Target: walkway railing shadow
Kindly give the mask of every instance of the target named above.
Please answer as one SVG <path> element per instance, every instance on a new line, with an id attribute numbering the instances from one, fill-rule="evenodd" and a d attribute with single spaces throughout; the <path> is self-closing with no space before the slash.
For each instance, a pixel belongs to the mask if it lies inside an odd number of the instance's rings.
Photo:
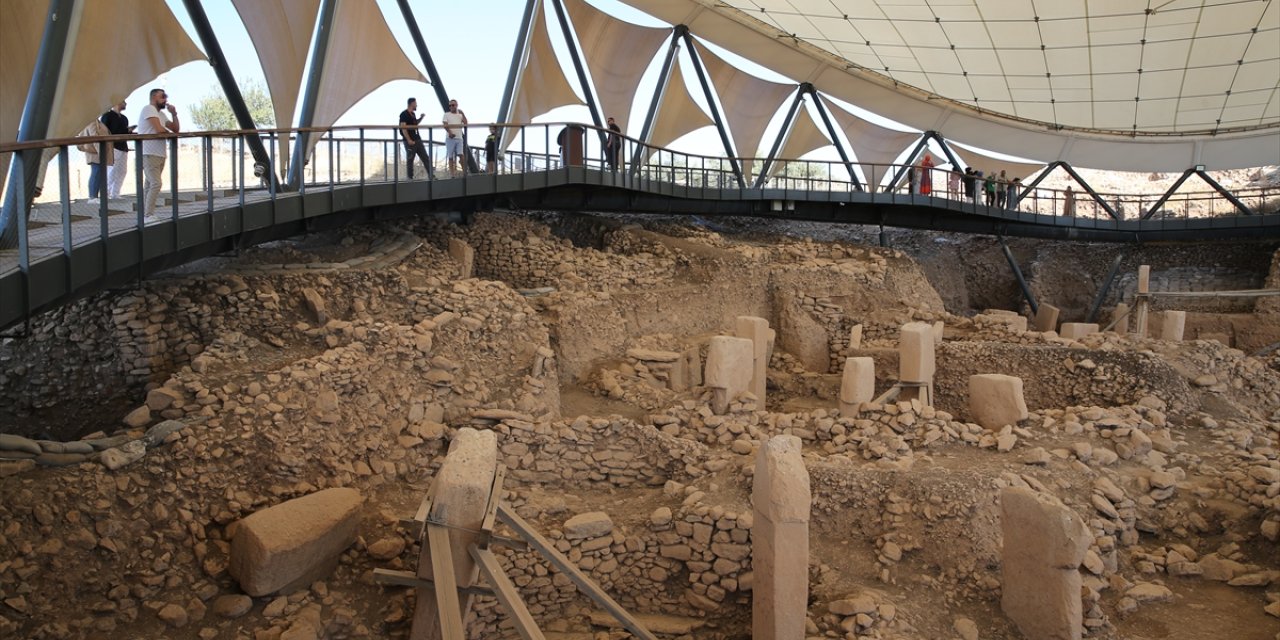
<path id="1" fill-rule="evenodd" d="M 183 133 L 178 135 L 87 137 L 0 145 L 0 168 L 36 155 L 37 174 L 7 188 L 0 249 L 0 329 L 33 312 L 103 285 L 107 276 L 131 269 L 144 276 L 143 265 L 202 240 L 233 235 L 306 217 L 307 209 L 297 202 L 315 194 L 330 194 L 326 211 L 380 203 L 460 199 L 526 193 L 578 181 L 590 186 L 646 194 L 757 203 L 783 218 L 795 202 L 932 207 L 949 214 L 985 216 L 1029 224 L 1086 229 L 1144 230 L 1252 227 L 1274 236 L 1280 227 L 1272 213 L 1280 209 L 1280 188 L 1237 190 L 1233 195 L 1250 209 L 1247 213 L 1215 191 L 1187 192 L 1164 201 L 1159 212 L 1150 212 L 1160 195 L 1098 193 L 1119 215 L 1118 219 L 1082 190 L 1072 193 L 1040 187 L 1015 191 L 1001 203 L 986 204 L 980 181 L 972 198 L 946 170 L 821 160 L 740 158 L 735 164 L 767 173 L 763 180 L 735 174 L 728 158 L 695 154 L 642 144 L 639 140 L 573 122 L 520 125 L 472 125 L 465 130 L 463 146 L 478 172 L 466 172 L 466 161 L 451 175 L 445 155 L 447 131 L 440 125 L 419 128 L 428 167 L 406 151 L 402 132 L 394 125 Z M 82 150 L 96 150 L 102 158 L 117 141 L 127 143 L 127 175 L 115 193 L 106 169 L 99 178 L 112 197 L 89 197 L 91 169 Z M 166 159 L 154 210 L 148 213 L 143 172 L 145 142 L 163 142 Z M 287 159 L 301 132 L 312 147 L 299 184 L 281 184 Z M 58 262 L 59 291 L 39 290 L 50 283 L 32 281 L 32 267 Z M 261 136 L 269 156 L 254 159 L 248 137 Z M 270 217 L 245 218 L 257 206 Z M 392 193 L 391 199 L 367 197 L 375 191 Z M 894 226 L 893 216 L 881 216 L 882 225 Z M 121 259 L 121 246 L 136 257 Z M 30 203 L 30 215 L 22 215 L 24 201 Z"/>

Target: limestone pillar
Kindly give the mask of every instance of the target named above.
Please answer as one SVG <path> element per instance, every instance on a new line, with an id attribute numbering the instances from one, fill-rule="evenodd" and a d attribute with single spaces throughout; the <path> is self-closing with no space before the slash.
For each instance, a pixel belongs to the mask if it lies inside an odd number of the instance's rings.
<path id="1" fill-rule="evenodd" d="M 1128 304 L 1124 303 L 1118 303 L 1115 308 L 1112 314 L 1113 331 L 1120 334 L 1128 333 L 1129 329 L 1130 311 Z"/>
<path id="2" fill-rule="evenodd" d="M 717 336 L 711 338 L 704 376 L 705 384 L 713 390 L 712 408 L 715 413 L 722 414 L 727 411 L 729 403 L 741 393 L 750 389 L 754 367 L 755 346 L 751 340 L 726 336 Z"/>
<path id="3" fill-rule="evenodd" d="M 1134 332 L 1140 337 L 1146 338 L 1148 329 L 1150 270 L 1149 265 L 1140 265 L 1138 273 L 1137 292 L 1135 305 L 1134 322 Z"/>
<path id="4" fill-rule="evenodd" d="M 845 359 L 841 388 L 839 394 L 839 412 L 842 417 L 852 417 L 857 415 L 861 404 L 874 399 L 875 379 L 873 357 L 850 357 Z"/>
<path id="5" fill-rule="evenodd" d="M 1184 339 L 1186 311 L 1169 310 L 1160 314 L 1159 329 L 1159 333 L 1158 337 L 1163 340 L 1176 341 L 1181 341 Z"/>
<path id="6" fill-rule="evenodd" d="M 1095 323 L 1063 323 L 1059 330 L 1060 337 L 1070 339 L 1077 340 L 1091 334 L 1099 332 L 1099 325 Z"/>
<path id="7" fill-rule="evenodd" d="M 855 324 L 850 329 L 848 348 L 851 349 L 860 349 L 862 344 L 863 332 L 863 324 Z"/>
<path id="8" fill-rule="evenodd" d="M 498 460 L 496 437 L 493 431 L 461 428 L 451 442 L 448 453 L 440 470 L 434 480 L 434 499 L 427 519 L 450 526 L 449 539 L 456 581 L 459 587 L 470 587 L 477 581 L 477 567 L 468 550 L 470 545 L 479 542 L 479 536 L 473 532 L 480 529 L 485 518 Z M 435 594 L 431 589 L 417 589 L 412 640 L 433 640 L 440 637 L 441 628 Z M 430 580 L 434 577 L 425 533 L 416 571 L 418 577 Z M 473 595 L 460 596 L 460 605 L 464 621 Z"/>
<path id="9" fill-rule="evenodd" d="M 942 343 L 943 341 L 945 329 L 945 322 L 940 320 L 934 322 L 932 325 L 935 346 Z"/>
<path id="10" fill-rule="evenodd" d="M 750 385 L 750 389 L 757 398 L 759 408 L 765 408 L 765 399 L 770 337 L 770 331 L 767 320 L 758 317 L 744 316 L 737 316 L 735 323 L 735 333 L 737 337 L 751 340 L 753 345 L 753 354 L 752 377 Z"/>
<path id="11" fill-rule="evenodd" d="M 1027 418 L 1029 414 L 1024 398 L 1023 389 L 1023 381 L 1018 377 L 999 374 L 978 374 L 969 377 L 969 410 L 971 419 L 988 430 L 997 430 Z"/>
<path id="12" fill-rule="evenodd" d="M 473 277 L 474 267 L 474 250 L 469 244 L 462 240 L 457 238 L 450 238 L 448 242 L 448 254 L 459 264 L 459 279 L 467 279 Z"/>
<path id="13" fill-rule="evenodd" d="M 1060 312 L 1060 309 L 1052 305 L 1040 303 L 1037 311 L 1033 320 L 1033 327 L 1035 331 L 1039 332 L 1056 331 Z"/>
<path id="14" fill-rule="evenodd" d="M 932 325 L 924 322 L 913 322 L 902 326 L 900 334 L 899 351 L 899 381 L 912 385 L 903 389 L 899 397 L 904 400 L 918 398 L 927 405 L 932 405 L 932 382 L 935 371 L 935 345 Z"/>
<path id="15" fill-rule="evenodd" d="M 811 501 L 809 477 L 801 455 L 801 440 L 794 436 L 779 434 L 763 444 L 757 456 L 752 492 L 754 522 L 752 530 L 752 558 L 754 577 L 752 601 L 752 637 L 756 640 L 793 640 L 804 637 L 808 595 L 808 529 Z"/>
<path id="16" fill-rule="evenodd" d="M 1081 578 L 1078 568 L 1083 561 L 1092 537 L 1082 518 L 1054 497 L 1025 488 L 1009 487 L 1001 492 L 1003 544 L 1001 560 L 1002 609 L 1017 626 L 1024 637 L 1040 640 L 1080 640 L 1082 635 L 1083 611 L 1081 593 Z"/>

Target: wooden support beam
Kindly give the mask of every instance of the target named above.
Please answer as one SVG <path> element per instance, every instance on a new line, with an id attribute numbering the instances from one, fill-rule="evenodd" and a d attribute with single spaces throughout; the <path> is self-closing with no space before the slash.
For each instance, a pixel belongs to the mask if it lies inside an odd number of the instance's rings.
<path id="1" fill-rule="evenodd" d="M 430 551 L 430 560 L 436 585 L 433 589 L 440 621 L 443 640 L 465 640 L 465 635 L 462 618 L 457 584 L 454 572 L 453 558 L 448 529 L 429 522 L 426 527 L 428 544 Z"/>
<path id="2" fill-rule="evenodd" d="M 485 580 L 493 587 L 493 594 L 498 600 L 521 636 L 525 640 L 546 640 L 515 587 L 505 573 L 492 551 L 472 545 L 469 550 Z"/>
<path id="3" fill-rule="evenodd" d="M 434 590 L 436 584 L 431 580 L 417 577 L 413 572 L 393 570 L 377 567 L 374 571 L 374 579 L 375 583 L 386 586 L 395 586 Z M 462 587 L 458 589 L 462 594 L 494 596 L 493 590 L 487 586 L 479 585 L 474 585 L 470 587 Z"/>
<path id="4" fill-rule="evenodd" d="M 498 519 L 512 529 L 573 582 L 577 588 L 616 618 L 633 635 L 642 640 L 657 640 L 657 638 L 598 586 L 573 563 L 556 549 L 552 543 L 540 534 L 528 523 L 505 505 L 500 505 L 498 511 Z"/>

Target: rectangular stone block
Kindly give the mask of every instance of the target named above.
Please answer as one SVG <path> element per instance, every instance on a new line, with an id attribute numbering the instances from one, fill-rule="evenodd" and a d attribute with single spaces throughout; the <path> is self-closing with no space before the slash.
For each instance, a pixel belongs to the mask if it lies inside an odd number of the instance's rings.
<path id="1" fill-rule="evenodd" d="M 752 489 L 753 523 L 751 552 L 753 570 L 752 601 L 752 638 L 759 640 L 793 640 L 804 637 L 808 603 L 809 525 L 812 496 L 808 474 L 801 456 L 801 440 L 794 436 L 780 435 L 764 443 L 757 455 Z"/>
<path id="2" fill-rule="evenodd" d="M 1033 327 L 1035 331 L 1040 332 L 1053 331 L 1057 330 L 1057 326 L 1060 313 L 1060 309 L 1055 306 L 1044 303 L 1040 303 L 1033 321 Z"/>
<path id="3" fill-rule="evenodd" d="M 855 324 L 850 329 L 848 348 L 851 349 L 858 349 L 862 347 L 863 331 L 863 324 Z"/>
<path id="4" fill-rule="evenodd" d="M 448 254 L 459 264 L 459 279 L 467 279 L 473 277 L 474 267 L 474 259 L 475 253 L 473 248 L 469 244 L 462 240 L 457 238 L 450 238 L 448 242 Z"/>
<path id="5" fill-rule="evenodd" d="M 979 323 L 1004 325 L 1014 332 L 1025 332 L 1028 327 L 1027 317 L 1007 312 L 1009 313 L 993 314 L 986 313 L 975 316 L 974 320 Z"/>
<path id="6" fill-rule="evenodd" d="M 1040 640 L 1081 640 L 1083 627 L 1080 566 L 1093 539 L 1082 518 L 1055 498 L 1026 488 L 1010 487 L 1001 492 L 1001 525 L 1003 536 L 1001 559 L 1001 576 L 1002 610 L 1016 625 L 1024 637 Z"/>
<path id="7" fill-rule="evenodd" d="M 875 371 L 874 360 L 869 357 L 850 357 L 845 360 L 841 387 L 839 395 L 840 414 L 845 417 L 856 415 L 860 403 L 869 402 L 874 398 L 875 384 Z"/>
<path id="8" fill-rule="evenodd" d="M 1158 322 L 1158 337 L 1163 340 L 1174 341 L 1182 341 L 1184 336 L 1186 317 L 1185 311 L 1171 310 L 1161 312 Z"/>
<path id="9" fill-rule="evenodd" d="M 1125 303 L 1118 303 L 1112 313 L 1112 320 L 1113 326 L 1112 331 L 1121 334 L 1129 333 L 1129 323 L 1131 315 L 1129 306 Z"/>
<path id="10" fill-rule="evenodd" d="M 706 386 L 719 390 L 715 408 L 718 413 L 722 413 L 730 402 L 740 394 L 750 389 L 754 365 L 754 346 L 751 340 L 726 336 L 718 336 L 711 338 L 704 376 Z"/>
<path id="11" fill-rule="evenodd" d="M 1137 281 L 1137 293 L 1144 294 L 1150 291 L 1150 265 L 1140 265 L 1139 267 Z"/>
<path id="12" fill-rule="evenodd" d="M 333 487 L 256 512 L 235 524 L 228 569 L 246 594 L 256 597 L 303 588 L 327 575 L 336 565 L 339 555 L 355 540 L 363 499 L 355 489 Z"/>
<path id="13" fill-rule="evenodd" d="M 904 382 L 928 383 L 932 381 L 935 370 L 935 358 L 933 328 L 930 324 L 922 322 L 914 322 L 901 326 L 899 348 L 900 353 L 899 368 L 899 379 Z"/>
<path id="14" fill-rule="evenodd" d="M 978 374 L 969 377 L 969 409 L 971 419 L 988 430 L 998 430 L 1009 424 L 1014 424 L 1028 417 L 1029 413 L 1024 399 L 1022 378 L 999 374 Z"/>
<path id="15" fill-rule="evenodd" d="M 765 399 L 770 336 L 770 331 L 767 320 L 758 317 L 746 316 L 738 316 L 735 320 L 735 333 L 737 337 L 751 340 L 753 345 L 753 355 L 752 376 L 750 389 L 757 398 L 760 407 L 765 406 Z"/>
<path id="16" fill-rule="evenodd" d="M 1062 338 L 1069 339 L 1079 339 L 1085 336 L 1098 332 L 1100 327 L 1095 323 L 1063 323 L 1059 329 L 1059 333 Z"/>

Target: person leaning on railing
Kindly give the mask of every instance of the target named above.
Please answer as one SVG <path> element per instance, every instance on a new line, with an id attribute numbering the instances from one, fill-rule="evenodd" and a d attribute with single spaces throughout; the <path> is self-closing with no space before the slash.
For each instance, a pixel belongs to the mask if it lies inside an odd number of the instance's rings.
<path id="1" fill-rule="evenodd" d="M 170 133 L 180 133 L 180 126 L 175 105 L 167 103 L 167 93 L 163 88 L 151 89 L 149 96 L 150 102 L 141 110 L 137 131 L 139 135 Z M 167 140 L 155 139 L 142 141 L 142 151 L 144 158 L 143 168 L 144 172 L 145 216 L 155 216 L 155 208 L 162 185 L 162 175 L 167 154 Z"/>
<path id="2" fill-rule="evenodd" d="M 106 167 L 113 165 L 115 149 L 111 143 L 88 142 L 76 146 L 83 153 L 90 168 L 89 181 L 89 200 L 93 202 L 106 195 L 107 182 L 106 177 Z M 103 137 L 111 134 L 110 130 L 100 120 L 94 119 L 76 137 Z M 105 151 L 105 156 L 100 153 L 100 148 Z"/>

